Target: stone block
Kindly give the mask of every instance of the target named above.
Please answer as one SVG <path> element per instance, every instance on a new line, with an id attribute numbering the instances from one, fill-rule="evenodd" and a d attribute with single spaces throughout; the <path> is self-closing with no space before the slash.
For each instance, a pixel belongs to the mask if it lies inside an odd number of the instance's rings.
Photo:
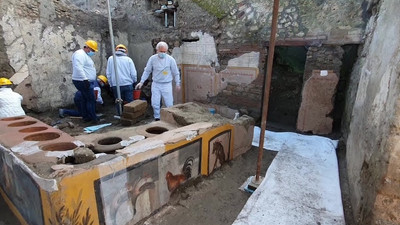
<path id="1" fill-rule="evenodd" d="M 129 119 L 121 118 L 121 120 L 120 120 L 122 125 L 125 126 L 131 126 L 137 123 L 138 119 Z"/>
<path id="2" fill-rule="evenodd" d="M 141 116 L 145 114 L 146 110 L 147 109 L 143 109 L 143 110 L 135 112 L 126 112 L 124 111 L 121 116 L 121 117 L 125 119 L 132 120 L 136 119 Z"/>
<path id="3" fill-rule="evenodd" d="M 235 158 L 240 155 L 244 154 L 246 152 L 250 149 L 251 149 L 253 137 L 254 129 L 254 119 L 248 116 L 243 116 L 236 120 L 232 123 L 234 126 L 234 145 L 233 158 Z"/>
<path id="4" fill-rule="evenodd" d="M 314 134 L 327 134 L 331 133 L 332 129 L 332 125 L 333 119 L 329 115 L 333 109 L 334 99 L 336 91 L 336 87 L 339 79 L 336 74 L 332 71 L 327 71 L 327 75 L 320 75 L 322 74 L 320 70 L 313 70 L 312 75 L 306 82 L 303 88 L 302 96 L 302 100 L 298 115 L 297 125 L 297 129 L 301 131 L 306 132 L 310 131 Z"/>
<path id="5" fill-rule="evenodd" d="M 143 100 L 135 100 L 131 102 L 124 105 L 124 112 L 128 112 L 133 113 L 142 111 L 147 109 L 147 102 Z"/>

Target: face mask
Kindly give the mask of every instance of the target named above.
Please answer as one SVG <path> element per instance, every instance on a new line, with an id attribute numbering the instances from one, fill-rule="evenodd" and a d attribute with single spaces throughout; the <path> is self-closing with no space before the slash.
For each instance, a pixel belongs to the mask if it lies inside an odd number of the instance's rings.
<path id="1" fill-rule="evenodd" d="M 91 57 L 95 55 L 95 53 L 91 51 L 86 54 L 90 57 Z"/>
<path id="2" fill-rule="evenodd" d="M 163 59 L 164 57 L 165 59 L 166 54 L 167 53 L 158 53 L 158 56 Z"/>
<path id="3" fill-rule="evenodd" d="M 105 84 L 103 83 L 104 82 L 99 79 L 97 79 L 97 81 L 100 87 L 104 87 Z"/>

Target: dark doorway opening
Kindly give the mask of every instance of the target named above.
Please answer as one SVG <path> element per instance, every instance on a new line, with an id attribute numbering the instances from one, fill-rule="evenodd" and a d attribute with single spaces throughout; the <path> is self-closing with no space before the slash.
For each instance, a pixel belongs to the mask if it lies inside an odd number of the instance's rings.
<path id="1" fill-rule="evenodd" d="M 297 116 L 301 101 L 301 94 L 303 82 L 303 76 L 306 59 L 307 50 L 304 46 L 297 47 L 277 46 L 275 49 L 274 62 L 272 76 L 268 114 L 268 128 L 280 127 L 286 130 L 295 130 L 296 128 Z"/>

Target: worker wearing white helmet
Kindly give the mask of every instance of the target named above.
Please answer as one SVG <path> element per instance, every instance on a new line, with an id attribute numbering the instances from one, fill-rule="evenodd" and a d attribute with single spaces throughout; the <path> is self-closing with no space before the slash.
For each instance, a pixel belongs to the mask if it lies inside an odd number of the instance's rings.
<path id="1" fill-rule="evenodd" d="M 9 79 L 5 78 L 0 78 L 0 118 L 7 117 L 20 116 L 25 115 L 25 113 L 21 106 L 21 105 L 23 98 L 21 95 L 13 91 L 11 87 L 12 87 L 12 83 Z"/>
<path id="2" fill-rule="evenodd" d="M 94 91 L 93 91 L 96 80 L 96 71 L 93 60 L 91 58 L 98 50 L 97 42 L 92 40 L 87 40 L 84 47 L 85 48 L 75 51 L 72 57 L 72 63 L 73 67 L 72 78 L 73 83 L 77 89 L 81 92 L 84 107 L 82 109 L 82 114 L 83 120 L 87 121 L 91 121 L 98 122 L 99 120 L 95 112 L 95 104 L 96 106 Z"/>
<path id="3" fill-rule="evenodd" d="M 153 55 L 149 59 L 142 75 L 140 83 L 136 84 L 136 89 L 142 88 L 143 84 L 148 78 L 151 72 L 153 81 L 151 88 L 152 97 L 151 98 L 151 103 L 153 108 L 155 121 L 160 120 L 160 106 L 161 96 L 163 99 L 163 101 L 166 107 L 169 107 L 173 105 L 172 80 L 175 80 L 176 87 L 176 91 L 180 91 L 180 83 L 181 85 L 180 75 L 175 59 L 167 54 L 168 48 L 167 43 L 163 42 L 159 42 L 156 46 L 156 50 L 157 54 Z"/>
<path id="4" fill-rule="evenodd" d="M 133 101 L 133 89 L 134 89 L 133 85 L 137 80 L 137 72 L 133 61 L 127 54 L 128 51 L 125 45 L 120 44 L 116 46 L 116 50 L 115 54 L 117 59 L 116 61 L 117 63 L 118 83 L 120 90 L 121 98 L 124 103 L 128 103 Z M 106 71 L 106 75 L 108 79 L 109 83 L 112 88 L 113 92 L 115 98 L 117 98 L 117 85 L 115 73 L 113 56 L 109 56 Z M 119 107 L 116 108 L 119 110 Z M 120 114 L 120 112 L 117 113 Z"/>

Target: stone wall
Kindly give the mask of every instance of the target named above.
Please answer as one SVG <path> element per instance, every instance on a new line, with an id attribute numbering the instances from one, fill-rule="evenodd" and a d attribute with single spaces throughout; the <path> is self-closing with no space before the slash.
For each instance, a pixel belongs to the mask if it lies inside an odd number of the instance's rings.
<path id="1" fill-rule="evenodd" d="M 303 81 L 304 82 L 310 78 L 313 70 L 333 70 L 335 74 L 340 75 L 343 54 L 344 52 L 341 46 L 328 46 L 324 45 L 320 47 L 313 46 L 308 48 L 307 56 L 307 60 L 305 65 Z"/>
<path id="2" fill-rule="evenodd" d="M 337 44 L 352 43 L 359 43 L 363 33 L 363 28 L 365 24 L 363 17 L 367 12 L 366 1 L 358 0 L 342 0 L 338 1 L 332 0 L 311 1 L 293 0 L 280 0 L 278 23 L 278 39 L 297 40 L 295 41 L 304 40 L 315 43 L 333 43 Z M 222 19 L 223 31 L 221 35 L 221 43 L 243 43 L 262 40 L 268 40 L 270 33 L 270 22 L 272 17 L 273 1 L 253 0 L 237 0 L 233 1 L 221 0 L 216 0 L 210 5 L 202 6 L 211 13 L 217 12 Z"/>
<path id="3" fill-rule="evenodd" d="M 400 22 L 397 17 L 400 7 L 397 0 L 384 0 L 380 2 L 379 12 L 371 19 L 366 32 L 366 41 L 352 75 L 353 79 L 349 89 L 347 110 L 345 122 L 349 123 L 347 138 L 347 165 L 352 205 L 357 224 L 400 224 L 400 197 L 399 190 L 400 184 L 399 179 L 400 175 L 399 170 L 400 164 L 399 155 L 400 151 L 399 144 L 400 114 L 399 116 L 400 84 L 399 76 L 400 72 Z"/>

